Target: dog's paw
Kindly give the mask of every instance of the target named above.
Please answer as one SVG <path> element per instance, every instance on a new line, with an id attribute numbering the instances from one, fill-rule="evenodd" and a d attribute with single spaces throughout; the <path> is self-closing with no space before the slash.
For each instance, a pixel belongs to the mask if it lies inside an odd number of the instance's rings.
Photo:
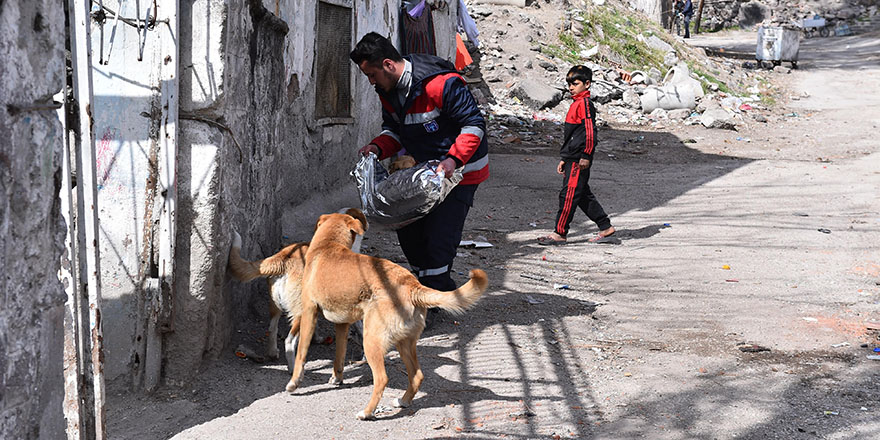
<path id="1" fill-rule="evenodd" d="M 285 388 L 287 392 L 292 393 L 297 389 L 299 384 L 296 382 L 291 380 L 286 386 Z"/>
<path id="2" fill-rule="evenodd" d="M 362 410 L 357 414 L 357 418 L 360 420 L 371 420 L 375 419 L 375 418 L 374 414 L 370 413 L 371 414 L 367 414 Z"/>
<path id="3" fill-rule="evenodd" d="M 406 408 L 410 406 L 412 402 L 405 402 L 400 398 L 395 398 L 393 401 L 393 405 L 398 408 Z"/>
<path id="4" fill-rule="evenodd" d="M 328 382 L 331 385 L 339 386 L 343 384 L 343 380 L 342 376 L 336 377 L 338 376 L 332 375 Z"/>

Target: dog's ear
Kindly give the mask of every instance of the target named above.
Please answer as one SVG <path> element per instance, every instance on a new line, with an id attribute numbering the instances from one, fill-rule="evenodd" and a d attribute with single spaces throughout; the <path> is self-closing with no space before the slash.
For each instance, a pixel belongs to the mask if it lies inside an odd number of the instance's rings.
<path id="1" fill-rule="evenodd" d="M 325 222 L 328 216 L 327 214 L 323 214 L 325 215 L 321 215 L 317 221 L 315 226 L 315 230 L 316 232 L 321 225 L 321 224 Z"/>
<path id="2" fill-rule="evenodd" d="M 353 235 L 364 235 L 365 231 L 365 227 L 361 221 L 351 216 L 347 221 L 348 226 Z"/>
<path id="3" fill-rule="evenodd" d="M 359 221 L 361 224 L 364 232 L 368 230 L 368 222 L 364 214 L 360 209 L 354 208 L 348 208 L 345 213 Z"/>

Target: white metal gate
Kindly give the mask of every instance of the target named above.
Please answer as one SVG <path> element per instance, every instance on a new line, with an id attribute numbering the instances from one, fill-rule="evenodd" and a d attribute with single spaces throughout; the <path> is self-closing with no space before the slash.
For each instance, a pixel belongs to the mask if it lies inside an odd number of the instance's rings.
<path id="1" fill-rule="evenodd" d="M 127 274 L 139 308 L 130 350 L 138 360 L 133 373 L 135 386 L 150 392 L 158 386 L 161 375 L 162 333 L 160 320 L 167 316 L 173 291 L 177 171 L 178 56 L 178 0 L 68 0 L 68 36 L 70 41 L 72 74 L 68 78 L 71 95 L 65 94 L 65 107 L 60 116 L 65 126 L 65 150 L 63 159 L 62 212 L 68 224 L 67 253 L 61 276 L 68 294 L 68 306 L 65 321 L 65 411 L 70 439 L 102 439 L 107 437 L 105 429 L 105 332 L 108 320 L 104 314 L 105 282 L 120 284 L 102 272 L 102 261 L 114 263 L 112 254 L 100 249 L 102 241 L 115 244 L 101 224 L 102 215 L 113 221 L 113 211 L 102 211 L 100 204 L 106 201 L 143 202 L 144 212 L 132 210 L 143 226 L 134 237 L 144 250 L 135 275 Z M 119 115 L 123 122 L 146 126 L 143 142 L 151 146 L 147 164 L 149 177 L 145 188 L 119 186 L 111 197 L 103 193 L 116 158 L 104 157 L 113 141 L 102 138 L 100 146 L 96 146 L 97 131 L 109 115 L 100 112 L 115 112 L 117 108 L 107 105 L 107 77 L 118 77 L 113 60 L 121 67 L 132 61 L 143 64 L 145 88 L 152 93 L 154 111 L 148 112 L 146 120 L 140 113 Z M 144 267 L 147 250 L 158 246 L 157 272 Z M 96 91 L 93 75 L 102 75 L 101 101 L 96 106 Z M 150 234 L 150 226 L 155 211 L 158 220 L 158 234 Z M 118 101 L 131 103 L 134 98 L 120 91 Z M 125 40 L 133 35 L 137 37 L 136 46 Z M 119 141 L 119 147 L 109 153 L 118 153 L 125 146 Z M 132 170 L 140 168 L 132 159 Z"/>

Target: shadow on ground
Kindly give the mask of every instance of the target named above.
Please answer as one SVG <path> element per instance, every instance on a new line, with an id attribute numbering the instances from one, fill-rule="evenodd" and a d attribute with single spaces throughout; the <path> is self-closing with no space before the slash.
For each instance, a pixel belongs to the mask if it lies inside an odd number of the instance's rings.
<path id="1" fill-rule="evenodd" d="M 508 260 L 538 258 L 547 250 L 529 240 L 511 240 L 506 237 L 518 233 L 538 235 L 547 231 L 554 220 L 562 177 L 555 173 L 556 147 L 546 136 L 558 135 L 559 126 L 546 122 L 536 124 L 534 140 L 507 144 L 493 139 L 491 179 L 482 185 L 466 226 L 466 234 L 486 236 L 495 246 L 490 254 L 473 249 L 470 257 L 457 259 L 457 270 L 466 273 L 465 267 L 485 267 L 494 285 L 476 310 L 460 318 L 444 317 L 434 330 L 424 333 L 418 352 L 426 378 L 412 409 L 379 413 L 380 418 L 392 420 L 429 408 L 455 404 L 467 422 L 475 419 L 480 402 L 491 401 L 500 406 L 501 419 L 512 418 L 531 427 L 527 420 L 541 413 L 534 401 L 549 399 L 567 408 L 580 408 L 559 416 L 571 422 L 576 436 L 588 435 L 595 423 L 604 423 L 593 388 L 581 372 L 587 369 L 584 353 L 592 353 L 589 341 L 593 339 L 589 317 L 601 304 L 573 294 L 545 293 L 554 280 L 531 279 L 506 267 Z M 701 153 L 670 133 L 603 128 L 590 183 L 612 220 L 618 213 L 652 210 L 705 183 L 718 178 L 749 163 L 748 159 Z M 164 388 L 151 397 L 120 393 L 108 397 L 108 433 L 125 424 L 143 425 L 143 438 L 170 437 L 191 427 L 231 415 L 268 397 L 281 393 L 289 377 L 282 359 L 262 366 L 235 357 L 230 346 L 219 359 L 206 365 L 194 383 L 183 389 Z M 267 323 L 268 305 L 265 284 L 261 282 L 250 302 L 231 344 L 261 347 Z M 287 399 L 336 392 L 328 384 L 332 346 L 312 344 L 303 387 Z M 615 239 L 595 247 L 651 238 L 670 225 L 658 224 L 619 226 Z M 349 365 L 345 374 L 350 383 L 344 386 L 362 389 L 356 408 L 366 403 L 372 383 L 367 365 Z M 382 402 L 387 402 L 406 387 L 405 368 L 393 352 L 387 361 L 390 383 Z M 596 229 L 579 211 L 572 225 L 570 246 L 584 246 L 584 242 Z M 352 342 L 347 359 L 353 363 L 361 357 L 361 347 Z M 398 249 L 379 250 L 375 255 L 400 261 Z M 658 412 L 677 397 L 669 396 L 655 403 Z M 569 317 L 584 317 L 583 326 L 570 327 Z M 476 429 L 476 425 L 493 421 L 468 422 L 463 430 Z M 450 380 L 449 368 L 455 369 L 459 380 Z M 542 435 L 533 429 L 525 438 Z"/>

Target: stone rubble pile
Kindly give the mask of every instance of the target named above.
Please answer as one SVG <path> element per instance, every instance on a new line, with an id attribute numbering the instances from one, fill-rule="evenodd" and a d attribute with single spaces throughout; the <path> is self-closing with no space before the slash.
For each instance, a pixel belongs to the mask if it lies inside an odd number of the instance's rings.
<path id="1" fill-rule="evenodd" d="M 809 0 L 805 1 L 785 0 L 732 0 L 723 2 L 715 1 L 705 1 L 701 24 L 701 29 L 712 32 L 731 27 L 752 28 L 758 25 L 772 25 L 801 23 L 802 19 L 811 18 L 817 15 L 826 19 L 828 25 L 833 29 L 845 24 L 854 28 L 858 27 L 859 23 L 867 21 L 880 14 L 880 6 L 876 0 Z"/>
<path id="2" fill-rule="evenodd" d="M 735 129 L 747 119 L 757 121 L 764 118 L 759 114 L 767 108 L 761 103 L 758 74 L 728 60 L 705 59 L 715 70 L 724 70 L 743 84 L 751 84 L 747 96 L 734 96 L 720 90 L 718 84 L 689 70 L 676 53 L 674 47 L 655 35 L 641 34 L 637 37 L 650 46 L 665 52 L 664 60 L 669 72 L 664 78 L 660 69 L 654 67 L 641 71 L 627 71 L 587 60 L 580 62 L 593 70 L 591 97 L 596 106 L 600 126 L 609 122 L 659 128 L 679 124 L 689 125 L 700 124 L 708 128 Z M 547 28 L 527 13 L 530 8 L 511 8 L 477 3 L 468 7 L 481 32 L 483 44 L 479 50 L 474 49 L 475 68 L 466 75 L 476 98 L 495 122 L 510 126 L 527 126 L 539 120 L 562 123 L 569 104 L 565 75 L 572 65 L 558 57 L 542 42 L 554 37 L 557 30 Z M 519 49 L 511 40 L 515 35 L 528 43 Z M 597 54 L 598 46 L 584 48 L 581 54 Z"/>

